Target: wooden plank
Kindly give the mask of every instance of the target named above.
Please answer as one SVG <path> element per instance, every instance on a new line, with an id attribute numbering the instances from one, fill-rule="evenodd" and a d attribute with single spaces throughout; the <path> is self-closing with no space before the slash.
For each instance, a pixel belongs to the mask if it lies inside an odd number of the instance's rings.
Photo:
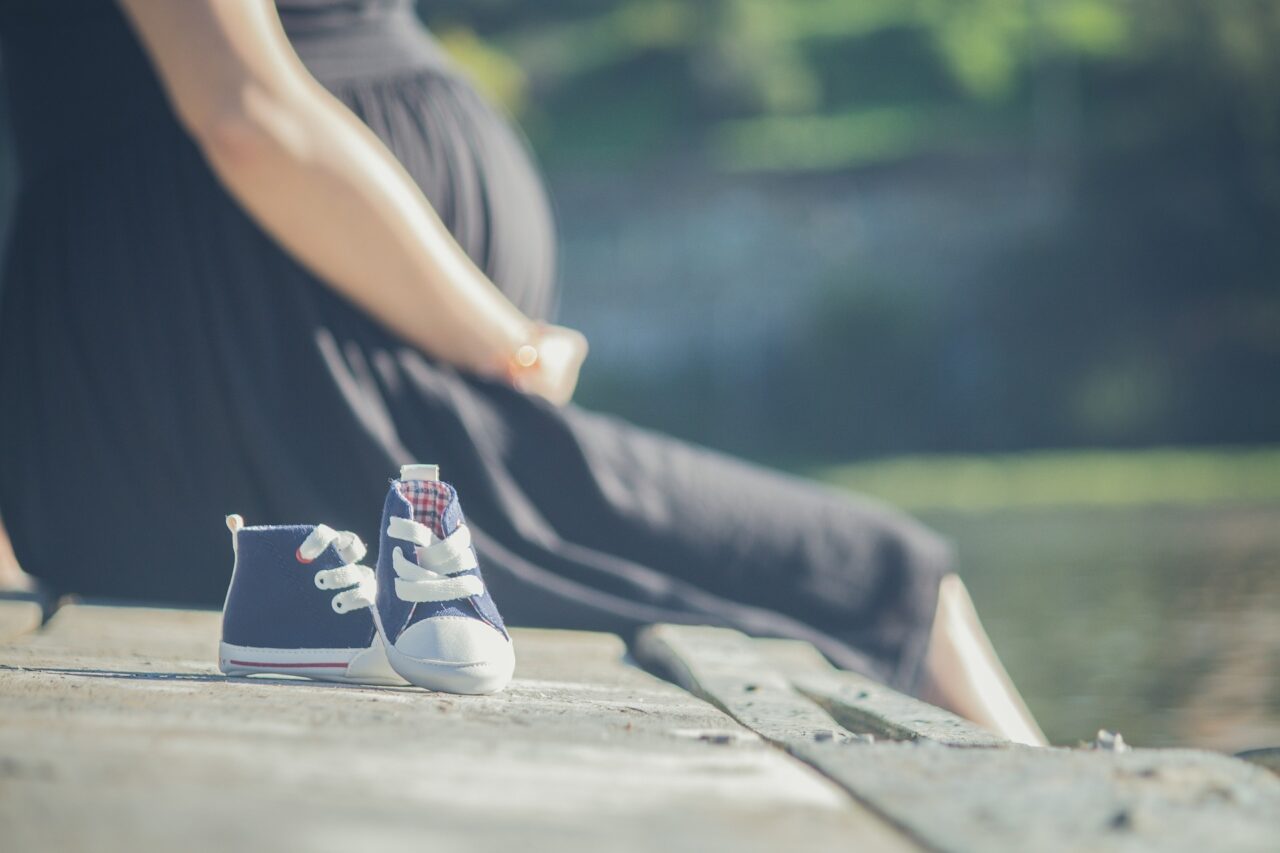
<path id="1" fill-rule="evenodd" d="M 0 644 L 35 630 L 40 626 L 42 618 L 41 606 L 33 600 L 17 599 L 0 599 Z"/>
<path id="2" fill-rule="evenodd" d="M 809 742 L 844 742 L 852 737 L 817 705 L 792 691 L 789 682 L 768 664 L 745 635 L 729 629 L 663 624 L 647 627 L 638 636 L 634 652 L 641 661 L 668 674 L 684 688 L 720 708 L 741 723 L 770 741 L 783 746 Z"/>
<path id="3" fill-rule="evenodd" d="M 793 846 L 897 851 L 919 849 L 824 777 L 775 750 L 711 706 L 623 662 L 624 645 L 613 635 L 514 630 L 520 664 L 512 687 L 493 697 L 452 696 L 408 688 L 358 687 L 279 679 L 224 679 L 213 670 L 218 614 L 80 606 L 62 611 L 46 631 L 0 648 L 0 662 L 23 661 L 0 669 L 0 816 L 6 848 L 135 850 L 440 849 L 552 848 L 563 850 L 772 850 Z"/>
<path id="4" fill-rule="evenodd" d="M 774 669 L 791 680 L 806 675 L 825 675 L 839 671 L 811 644 L 804 641 L 776 638 L 753 638 L 752 644 L 758 654 Z"/>
<path id="5" fill-rule="evenodd" d="M 897 692 L 860 674 L 836 669 L 813 645 L 801 641 L 778 639 L 754 639 L 753 644 L 757 652 L 798 690 L 823 708 L 837 722 L 850 732 L 895 740 L 927 739 L 958 746 L 1005 746 L 1008 741 L 966 720 L 937 707 Z"/>
<path id="6" fill-rule="evenodd" d="M 717 629 L 656 626 L 641 637 L 641 656 L 665 667 L 682 683 L 844 787 L 849 793 L 929 849 L 951 851 L 1023 850 L 1060 851 L 1273 850 L 1280 835 L 1280 781 L 1258 768 L 1220 755 L 1187 751 L 1131 751 L 1037 749 L 1005 744 L 941 711 L 849 674 L 834 673 L 795 647 L 776 647 L 761 654 L 739 633 Z M 764 684 L 772 692 L 783 692 L 787 679 L 768 671 L 764 658 L 798 661 L 805 672 L 794 679 L 836 713 L 837 720 L 906 742 L 848 743 L 816 742 L 804 726 L 792 726 L 794 704 L 777 697 L 762 707 L 741 708 L 744 684 Z"/>
<path id="7" fill-rule="evenodd" d="M 853 792 L 860 800 L 930 847 L 950 851 L 1189 851 L 1274 851 L 1280 838 L 1280 780 L 1257 767 L 1214 753 L 1166 750 L 1135 750 L 1127 753 L 1018 747 L 1006 749 L 957 749 L 923 741 L 834 748 L 804 744 L 794 752 Z"/>
<path id="8" fill-rule="evenodd" d="M 1249 750 L 1237 753 L 1235 757 L 1267 769 L 1280 776 L 1280 747 L 1274 747 Z"/>
<path id="9" fill-rule="evenodd" d="M 71 604 L 60 607 L 41 631 L 28 635 L 3 653 L 7 663 L 35 666 L 52 661 L 62 665 L 91 667 L 109 662 L 112 669 L 135 669 L 141 672 L 171 670 L 179 664 L 184 672 L 215 673 L 221 618 L 219 611 L 147 607 Z"/>
<path id="10" fill-rule="evenodd" d="M 834 671 L 823 675 L 802 675 L 791 680 L 794 687 L 825 709 L 834 719 L 851 732 L 892 740 L 929 740 L 953 746 L 972 747 L 1000 747 L 1010 745 L 1010 741 L 945 710 L 897 692 L 857 673 Z"/>

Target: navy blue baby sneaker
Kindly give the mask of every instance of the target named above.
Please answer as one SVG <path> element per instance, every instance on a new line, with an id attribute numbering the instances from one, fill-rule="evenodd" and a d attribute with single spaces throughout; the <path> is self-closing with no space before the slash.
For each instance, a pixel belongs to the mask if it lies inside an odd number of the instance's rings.
<path id="1" fill-rule="evenodd" d="M 377 568 L 375 620 L 392 668 L 412 684 L 436 690 L 472 694 L 492 693 L 502 689 L 511 679 L 514 667 L 514 651 L 508 632 L 484 583 L 454 487 L 439 480 L 435 465 L 410 465 L 402 467 L 400 479 L 391 483 L 384 505 Z"/>
<path id="2" fill-rule="evenodd" d="M 228 675 L 281 674 L 333 681 L 375 684 L 404 684 L 390 667 L 372 617 L 375 580 L 373 569 L 359 564 L 366 548 L 357 536 L 321 525 L 245 527 L 240 515 L 227 517 L 236 559 L 223 613 L 223 629 L 219 660 L 220 669 Z"/>

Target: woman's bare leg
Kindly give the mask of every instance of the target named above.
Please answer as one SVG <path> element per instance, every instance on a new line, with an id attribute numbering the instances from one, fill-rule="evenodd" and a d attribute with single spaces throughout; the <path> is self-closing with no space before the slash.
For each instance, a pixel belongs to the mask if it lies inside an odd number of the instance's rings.
<path id="1" fill-rule="evenodd" d="M 944 578 L 940 586 L 938 605 L 926 657 L 921 695 L 924 699 L 969 719 L 1015 742 L 1038 746 L 1047 745 L 1045 737 L 999 659 L 981 624 L 967 589 L 956 574 Z"/>
<path id="2" fill-rule="evenodd" d="M 17 591 L 24 592 L 31 591 L 34 587 L 34 580 L 21 569 L 13 552 L 2 520 L 0 520 L 0 591 L 9 592 Z"/>

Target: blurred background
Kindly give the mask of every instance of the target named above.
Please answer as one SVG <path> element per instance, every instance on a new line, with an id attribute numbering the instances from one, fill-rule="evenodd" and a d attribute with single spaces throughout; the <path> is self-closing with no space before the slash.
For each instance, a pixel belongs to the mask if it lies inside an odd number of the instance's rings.
<path id="1" fill-rule="evenodd" d="M 671 433 L 903 505 L 955 541 L 976 603 L 1012 673 L 1053 742 L 1087 739 L 1105 725 L 1141 746 L 1192 745 L 1231 750 L 1280 744 L 1280 57 L 1280 5 L 1270 0 L 434 0 L 419 10 L 453 55 L 522 124 L 547 172 L 561 230 L 562 319 L 592 340 L 578 401 Z"/>
<path id="2" fill-rule="evenodd" d="M 1280 448 L 1280 346 L 1280 5 L 1271 0 L 1055 0 L 437 0 L 419 6 L 454 55 L 520 120 L 548 173 L 562 235 L 562 318 L 593 341 L 579 401 L 687 438 L 882 497 L 909 508 L 956 541 L 975 600 L 1014 676 L 1055 742 L 1087 738 L 1104 724 L 1145 745 L 1193 744 L 1231 750 L 1280 742 Z"/>

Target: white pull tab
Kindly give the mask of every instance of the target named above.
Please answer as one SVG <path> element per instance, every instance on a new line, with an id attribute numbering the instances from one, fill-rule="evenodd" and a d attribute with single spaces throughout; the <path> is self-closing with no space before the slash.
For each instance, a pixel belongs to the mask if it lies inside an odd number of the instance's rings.
<path id="1" fill-rule="evenodd" d="M 225 520 L 226 524 L 232 535 L 233 551 L 238 554 L 238 534 L 244 526 L 244 519 L 238 514 L 231 514 L 226 516 Z"/>
<path id="2" fill-rule="evenodd" d="M 439 466 L 434 464 L 411 464 L 402 466 L 400 470 L 400 481 L 439 481 Z"/>

